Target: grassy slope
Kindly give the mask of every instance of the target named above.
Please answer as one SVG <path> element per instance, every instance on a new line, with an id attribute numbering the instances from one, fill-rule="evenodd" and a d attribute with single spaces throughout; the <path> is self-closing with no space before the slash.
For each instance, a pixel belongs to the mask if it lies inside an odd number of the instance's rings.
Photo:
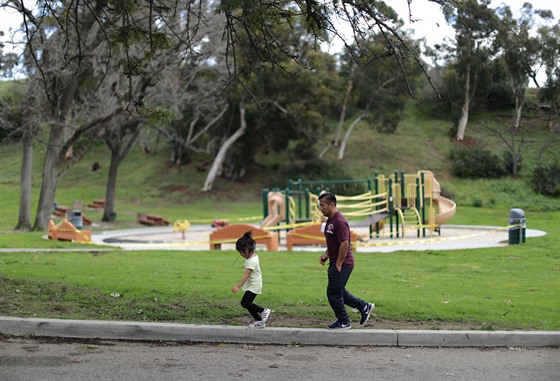
<path id="1" fill-rule="evenodd" d="M 329 151 L 324 160 L 354 178 L 372 178 L 374 171 L 388 175 L 397 170 L 415 172 L 421 169 L 428 169 L 435 173 L 443 188 L 459 205 L 457 219 L 461 221 L 461 208 L 474 205 L 497 209 L 507 219 L 507 211 L 514 206 L 531 210 L 560 210 L 558 200 L 534 195 L 528 185 L 527 178 L 536 161 L 542 143 L 550 133 L 544 127 L 544 120 L 532 118 L 527 119 L 531 126 L 531 134 L 525 147 L 521 179 L 481 180 L 452 179 L 448 172 L 447 154 L 455 144 L 448 138 L 449 122 L 420 116 L 412 106 L 395 134 L 386 135 L 377 133 L 363 124 L 357 127 L 347 147 L 345 160 L 338 162 L 336 149 Z M 161 213 L 171 220 L 179 218 L 200 219 L 234 216 L 254 216 L 262 213 L 261 189 L 276 183 L 287 184 L 279 178 L 279 173 L 289 173 L 296 160 L 289 155 L 281 154 L 256 157 L 259 167 L 250 168 L 246 177 L 236 182 L 218 178 L 213 192 L 204 194 L 199 192 L 206 175 L 196 169 L 198 164 L 209 162 L 210 158 L 204 157 L 180 169 L 167 167 L 168 152 L 162 143 L 157 152 L 148 156 L 135 149 L 119 169 L 117 197 L 118 225 L 135 222 L 137 212 Z M 102 146 L 97 146 L 82 162 L 78 163 L 60 182 L 55 200 L 64 205 L 71 205 L 76 199 L 86 204 L 94 199 L 103 198 L 109 159 L 108 151 Z M 14 226 L 17 220 L 19 185 L 19 147 L 2 145 L 0 149 L 0 230 L 8 230 Z M 498 152 L 503 151 L 503 143 L 496 137 L 490 136 L 485 126 L 489 124 L 504 123 L 505 115 L 484 115 L 472 116 L 467 134 L 484 142 L 485 146 Z M 43 147 L 37 143 L 34 161 L 34 177 L 33 206 L 38 198 Z M 331 138 L 330 134 L 317 142 L 319 151 Z M 103 169 L 92 173 L 91 164 L 97 160 Z M 99 213 L 88 212 L 94 220 L 99 220 Z"/>

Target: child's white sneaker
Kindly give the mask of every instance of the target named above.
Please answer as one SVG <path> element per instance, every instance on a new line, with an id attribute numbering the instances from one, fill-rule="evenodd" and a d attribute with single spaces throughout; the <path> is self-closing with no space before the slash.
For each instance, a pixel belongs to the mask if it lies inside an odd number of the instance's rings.
<path id="1" fill-rule="evenodd" d="M 270 316 L 273 311 L 267 308 L 264 310 L 261 315 L 263 323 L 264 322 L 266 322 L 269 318 Z"/>
<path id="2" fill-rule="evenodd" d="M 264 320 L 260 320 L 262 321 L 255 321 L 255 322 L 248 325 L 249 328 L 254 328 L 258 329 L 261 328 L 265 328 L 266 326 Z"/>

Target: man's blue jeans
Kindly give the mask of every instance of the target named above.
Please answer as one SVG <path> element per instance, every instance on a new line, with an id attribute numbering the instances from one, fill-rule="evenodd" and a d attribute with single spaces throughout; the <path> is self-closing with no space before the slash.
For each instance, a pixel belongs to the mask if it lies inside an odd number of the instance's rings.
<path id="1" fill-rule="evenodd" d="M 345 289 L 346 285 L 353 269 L 343 265 L 340 273 L 336 267 L 336 262 L 330 262 L 328 269 L 328 276 L 327 295 L 330 305 L 333 310 L 338 321 L 345 323 L 347 323 L 351 321 L 346 310 L 345 305 L 362 311 L 366 305 L 365 301 L 354 296 Z"/>

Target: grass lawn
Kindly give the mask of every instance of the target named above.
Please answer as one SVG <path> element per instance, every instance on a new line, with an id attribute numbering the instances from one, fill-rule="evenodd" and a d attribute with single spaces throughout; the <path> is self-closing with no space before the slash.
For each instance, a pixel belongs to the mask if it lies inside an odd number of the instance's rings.
<path id="1" fill-rule="evenodd" d="M 231 294 L 230 289 L 243 275 L 243 260 L 233 251 L 97 251 L 93 246 L 90 252 L 29 252 L 0 253 L 0 315 L 32 317 L 150 321 L 215 324 L 243 324 L 249 315 L 239 306 L 240 295 Z M 371 324 L 384 322 L 407 323 L 422 322 L 432 328 L 447 327 L 496 330 L 560 330 L 560 246 L 557 233 L 555 237 L 529 238 L 526 244 L 490 249 L 380 253 L 355 253 L 357 266 L 347 288 L 363 299 L 377 303 Z M 260 255 L 264 278 L 264 294 L 257 299 L 258 303 L 275 310 L 275 325 L 316 325 L 333 319 L 325 294 L 326 268 L 318 264 L 318 253 L 261 251 Z"/>

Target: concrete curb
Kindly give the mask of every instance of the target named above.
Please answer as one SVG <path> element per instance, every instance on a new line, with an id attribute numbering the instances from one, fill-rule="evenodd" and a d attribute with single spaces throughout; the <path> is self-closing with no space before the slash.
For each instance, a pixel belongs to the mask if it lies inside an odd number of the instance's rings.
<path id="1" fill-rule="evenodd" d="M 92 339 L 157 341 L 181 341 L 215 343 L 266 344 L 287 345 L 291 344 L 336 346 L 341 345 L 355 346 L 432 347 L 539 347 L 560 346 L 560 331 L 482 331 L 422 330 L 389 330 L 359 329 L 343 331 L 333 331 L 325 329 L 270 327 L 263 329 L 251 329 L 240 326 L 193 325 L 188 324 L 129 322 L 51 319 L 0 317 L 0 334 L 19 336 L 32 336 Z"/>

